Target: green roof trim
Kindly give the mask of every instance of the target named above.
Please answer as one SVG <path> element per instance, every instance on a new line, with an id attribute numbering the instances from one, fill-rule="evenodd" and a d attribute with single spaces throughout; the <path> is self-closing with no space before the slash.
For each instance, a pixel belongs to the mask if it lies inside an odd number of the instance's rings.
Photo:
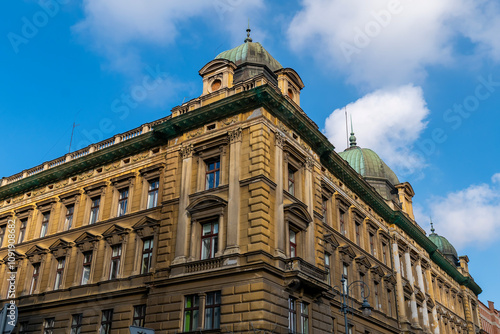
<path id="1" fill-rule="evenodd" d="M 477 285 L 471 277 L 465 277 L 437 250 L 437 246 L 423 233 L 401 212 L 392 210 L 375 190 L 338 154 L 334 151 L 334 147 L 320 131 L 315 123 L 303 112 L 298 109 L 279 92 L 269 85 L 263 85 L 234 95 L 170 119 L 154 127 L 151 131 L 128 140 L 17 181 L 0 188 L 0 200 L 17 195 L 74 175 L 82 172 L 165 143 L 170 139 L 190 130 L 200 127 L 209 120 L 218 120 L 261 107 L 266 107 L 270 112 L 295 131 L 311 146 L 320 157 L 322 164 L 339 179 L 351 189 L 388 223 L 396 224 L 428 252 L 432 260 L 437 264 L 457 282 L 469 288 L 477 295 L 482 292 L 481 288 Z"/>

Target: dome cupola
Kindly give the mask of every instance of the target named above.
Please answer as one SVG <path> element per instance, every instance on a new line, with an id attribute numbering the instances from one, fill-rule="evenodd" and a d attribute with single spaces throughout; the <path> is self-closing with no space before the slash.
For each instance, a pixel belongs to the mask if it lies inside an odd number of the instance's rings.
<path id="1" fill-rule="evenodd" d="M 431 221 L 431 233 L 428 237 L 437 247 L 440 252 L 451 262 L 455 265 L 459 267 L 459 260 L 457 252 L 453 245 L 444 237 L 439 235 L 435 233 L 435 230 Z"/>

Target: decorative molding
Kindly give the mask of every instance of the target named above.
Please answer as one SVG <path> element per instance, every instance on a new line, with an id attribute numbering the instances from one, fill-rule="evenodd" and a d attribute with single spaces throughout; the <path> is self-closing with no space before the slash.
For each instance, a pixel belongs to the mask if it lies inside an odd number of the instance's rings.
<path id="1" fill-rule="evenodd" d="M 182 146 L 180 149 L 180 154 L 182 158 L 183 159 L 192 158 L 194 151 L 194 149 L 193 144 L 187 144 L 189 145 Z"/>
<path id="2" fill-rule="evenodd" d="M 242 140 L 242 131 L 241 127 L 240 127 L 236 129 L 228 132 L 230 143 L 241 142 Z"/>

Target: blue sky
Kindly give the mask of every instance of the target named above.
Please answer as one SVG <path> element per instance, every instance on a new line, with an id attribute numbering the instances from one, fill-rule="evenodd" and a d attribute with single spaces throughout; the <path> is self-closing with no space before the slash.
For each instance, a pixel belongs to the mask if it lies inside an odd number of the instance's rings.
<path id="1" fill-rule="evenodd" d="M 180 2 L 153 0 L 147 2 L 115 0 L 89 1 L 49 0 L 35 1 L 26 0 L 7 3 L 0 16 L 0 122 L 4 130 L 0 147 L 0 176 L 6 177 L 68 153 L 73 121 L 77 124 L 71 151 L 171 114 L 171 108 L 199 95 L 202 88 L 198 70 L 219 53 L 243 43 L 248 17 L 251 23 L 253 40 L 260 43 L 285 67 L 295 68 L 307 86 L 302 91 L 301 106 L 341 152 L 346 146 L 344 106 L 352 116 L 359 146 L 372 148 L 395 170 L 400 180 L 410 182 L 415 190 L 414 205 L 418 223 L 429 232 L 429 216 L 433 219 L 437 233 L 446 236 L 456 247 L 459 255 L 468 254 L 471 273 L 483 290 L 480 299 L 500 302 L 500 293 L 495 285 L 500 273 L 500 170 L 499 164 L 500 48 L 500 7 L 497 1 L 446 0 L 424 3 L 408 0 L 307 0 L 299 1 L 187 0 Z M 145 86 L 144 81 L 156 84 Z"/>

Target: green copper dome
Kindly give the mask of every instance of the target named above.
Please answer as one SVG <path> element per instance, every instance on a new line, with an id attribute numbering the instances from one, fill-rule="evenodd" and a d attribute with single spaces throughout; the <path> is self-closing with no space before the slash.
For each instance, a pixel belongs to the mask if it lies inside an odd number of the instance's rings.
<path id="1" fill-rule="evenodd" d="M 434 233 L 434 229 L 432 226 L 431 231 L 432 232 L 428 237 L 437 247 L 440 252 L 453 263 L 456 264 L 458 263 L 458 255 L 456 250 L 452 244 L 444 237 Z"/>
<path id="2" fill-rule="evenodd" d="M 246 38 L 244 43 L 232 49 L 223 52 L 216 56 L 215 59 L 226 59 L 231 61 L 238 66 L 244 63 L 254 63 L 266 65 L 274 72 L 284 67 L 277 61 L 264 49 L 260 43 L 253 43 L 248 33 L 248 37 Z"/>
<path id="3" fill-rule="evenodd" d="M 352 168 L 361 175 L 366 178 L 384 179 L 389 181 L 393 186 L 400 183 L 396 175 L 375 152 L 369 149 L 356 146 L 351 146 L 351 147 L 340 153 L 339 154 L 343 159 L 347 161 Z M 353 142 L 353 138 L 351 138 L 351 142 Z"/>

